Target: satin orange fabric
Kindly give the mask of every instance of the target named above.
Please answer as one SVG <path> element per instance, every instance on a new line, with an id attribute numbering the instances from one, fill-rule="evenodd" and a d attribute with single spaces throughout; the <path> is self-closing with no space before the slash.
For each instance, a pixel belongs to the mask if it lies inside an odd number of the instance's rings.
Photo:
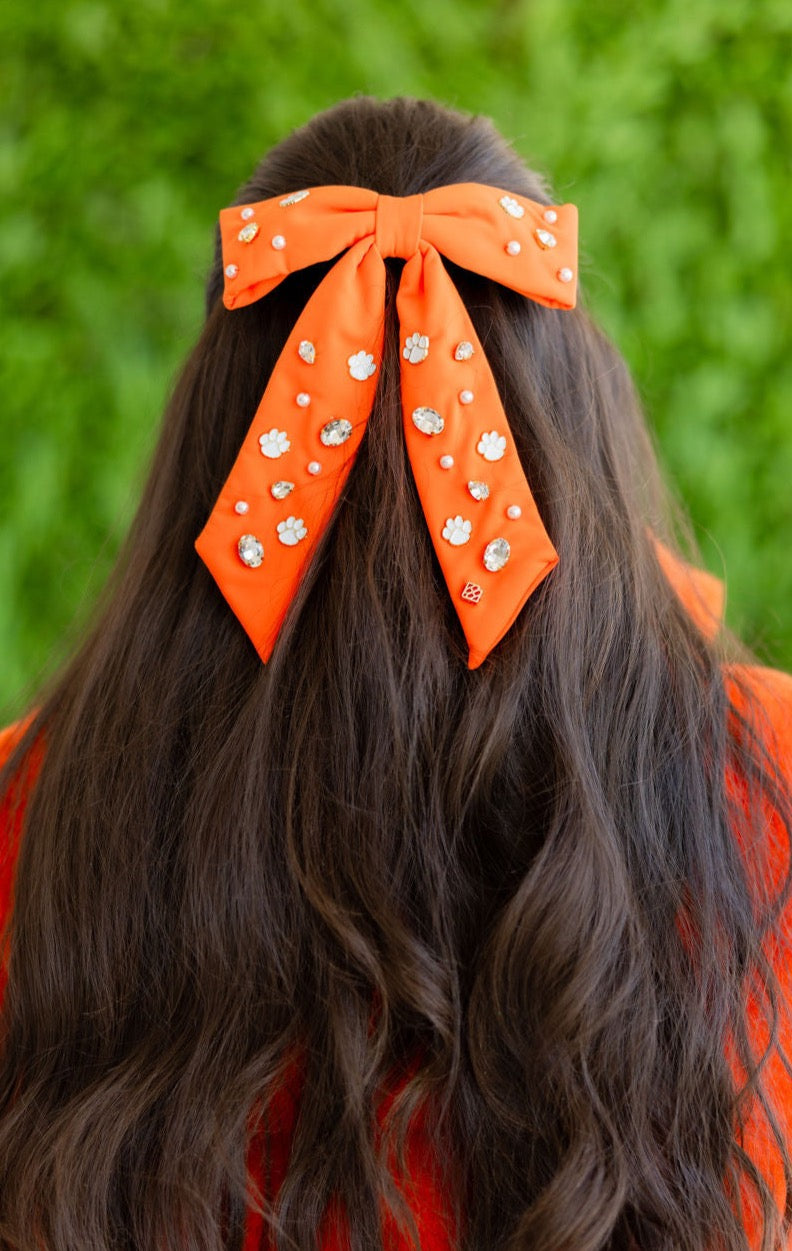
<path id="1" fill-rule="evenodd" d="M 792 676 L 768 669 L 738 666 L 727 668 L 725 678 L 730 697 L 747 713 L 752 710 L 765 743 L 786 777 L 792 780 Z M 407 1141 L 407 1177 L 394 1176 L 414 1212 L 425 1251 L 455 1251 L 455 1234 L 438 1179 L 422 1117 L 417 1117 Z M 269 1111 L 268 1123 L 272 1134 L 268 1155 L 264 1155 L 264 1125 L 250 1132 L 247 1164 L 253 1179 L 271 1198 L 277 1195 L 286 1172 L 299 1105 L 301 1085 L 301 1060 L 295 1055 L 286 1071 L 284 1081 Z M 658 544 L 659 560 L 681 599 L 704 633 L 711 636 L 718 629 L 723 597 L 722 584 L 710 575 L 691 568 Z M 777 1150 L 765 1114 L 757 1105 L 750 1105 L 741 1144 L 769 1182 L 779 1210 L 784 1210 L 785 1186 Z M 13 907 L 13 875 L 23 812 L 6 798 L 0 806 L 0 926 L 10 918 Z M 787 944 L 792 942 L 792 914 L 784 917 L 781 943 L 772 956 L 785 998 L 781 1010 L 779 1039 L 787 1054 L 792 1054 L 792 967 Z M 766 1073 L 784 1139 L 792 1146 L 792 1081 L 776 1050 L 768 1058 Z M 334 1203 L 326 1211 L 318 1251 L 343 1251 L 347 1244 L 345 1213 Z M 778 882 L 788 868 L 789 852 L 785 831 L 770 813 L 769 856 Z M 250 1207 L 247 1217 L 243 1251 L 271 1251 L 272 1244 L 261 1219 Z M 744 1186 L 741 1193 L 747 1237 L 753 1251 L 760 1246 L 761 1221 L 749 1187 Z M 389 1107 L 410 1074 L 410 1061 L 382 1093 L 373 1113 L 378 1132 Z M 767 1037 L 757 1001 L 751 997 L 747 1008 L 754 1046 L 759 1055 Z M 383 1235 L 386 1251 L 412 1251 L 409 1245 L 399 1234 L 391 1217 L 383 1213 Z M 5 762 L 24 730 L 24 722 L 0 732 L 0 766 Z M 749 869 L 754 853 L 749 823 L 735 831 Z M 740 804 L 741 780 L 730 775 L 726 781 Z M 728 1054 L 736 1080 L 741 1081 L 743 1075 L 735 1056 Z M 42 759 L 39 750 L 31 762 L 30 782 Z M 0 968 L 0 992 L 5 984 L 5 967 Z"/>
<path id="2" fill-rule="evenodd" d="M 576 301 L 577 211 L 574 205 L 548 206 L 488 185 L 464 183 L 401 198 L 349 186 L 326 186 L 223 210 L 220 215 L 226 306 L 234 310 L 265 296 L 291 272 L 342 254 L 306 304 L 274 369 L 233 468 L 195 545 L 264 662 L 268 659 L 296 589 L 338 500 L 363 436 L 379 382 L 384 333 L 385 257 L 405 258 L 396 302 L 401 335 L 401 394 L 405 443 L 428 529 L 469 647 L 469 668 L 476 668 L 504 635 L 530 595 L 559 560 L 544 527 L 520 461 L 492 372 L 466 309 L 440 257 L 492 279 L 551 309 L 571 309 Z"/>

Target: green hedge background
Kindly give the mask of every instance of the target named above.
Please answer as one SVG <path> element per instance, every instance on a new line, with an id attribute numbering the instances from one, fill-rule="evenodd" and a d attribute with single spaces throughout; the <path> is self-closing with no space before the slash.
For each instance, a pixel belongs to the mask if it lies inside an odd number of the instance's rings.
<path id="1" fill-rule="evenodd" d="M 101 586 L 132 515 L 169 386 L 199 327 L 215 217 L 266 148 L 315 112 L 353 93 L 426 95 L 463 109 L 489 114 L 529 161 L 550 175 L 558 198 L 579 204 L 585 298 L 632 365 L 670 477 L 691 513 L 707 566 L 729 578 L 728 620 L 766 661 L 792 669 L 792 354 L 790 350 L 792 11 L 787 0 L 553 0 L 293 0 L 287 5 L 248 0 L 40 0 L 5 0 L 0 17 L 0 79 L 5 84 L 0 140 L 0 371 L 0 501 L 0 704 L 6 719 L 22 710 L 40 676 L 60 659 Z"/>

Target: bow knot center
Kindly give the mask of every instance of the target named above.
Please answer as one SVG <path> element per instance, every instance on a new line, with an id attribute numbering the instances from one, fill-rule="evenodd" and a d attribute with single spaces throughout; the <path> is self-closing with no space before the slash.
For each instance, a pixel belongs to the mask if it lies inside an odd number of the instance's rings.
<path id="1" fill-rule="evenodd" d="M 379 195 L 376 208 L 376 219 L 375 242 L 382 257 L 397 257 L 408 259 L 417 252 L 422 230 L 423 216 L 423 194 L 417 194 L 404 197 Z"/>

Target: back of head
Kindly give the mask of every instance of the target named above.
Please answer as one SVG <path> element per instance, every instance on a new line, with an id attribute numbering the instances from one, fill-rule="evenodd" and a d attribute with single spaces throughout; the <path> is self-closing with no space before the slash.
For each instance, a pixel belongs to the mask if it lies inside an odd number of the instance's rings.
<path id="1" fill-rule="evenodd" d="M 750 754 L 730 738 L 719 654 L 690 618 L 660 569 L 652 534 L 667 535 L 668 507 L 625 363 L 584 311 L 550 309 L 446 262 L 488 356 L 524 469 L 560 559 L 490 657 L 473 672 L 425 524 L 403 442 L 395 294 L 402 261 L 388 260 L 385 347 L 374 409 L 348 481 L 267 664 L 263 665 L 193 549 L 287 337 L 330 262 L 291 275 L 264 299 L 231 313 L 223 307 L 219 244 L 208 280 L 206 326 L 174 389 L 142 502 L 94 630 L 44 701 L 27 741 L 43 731 L 48 756 L 28 809 L 16 888 L 16 915 L 0 1085 L 0 1234 L 20 1245 L 40 1226 L 49 1246 L 109 1248 L 119 1227 L 131 1246 L 235 1246 L 243 1203 L 246 1112 L 279 1085 L 283 1055 L 300 1046 L 306 1086 L 280 1214 L 283 1246 L 310 1247 L 330 1195 L 344 1199 L 355 1251 L 378 1246 L 376 1195 L 388 1189 L 370 1137 L 369 1104 L 381 1082 L 408 1057 L 419 1057 L 403 1116 L 426 1098 L 449 1206 L 459 1205 L 467 1248 L 705 1248 L 716 1230 L 726 1251 L 746 1245 L 722 1183 L 739 1172 L 725 1035 L 745 1036 L 740 989 L 762 936 L 730 826 L 724 775 L 728 760 L 752 777 Z M 549 190 L 486 121 L 417 100 L 353 98 L 319 115 L 272 150 L 238 194 L 237 204 L 330 183 L 404 196 L 452 183 L 482 182 L 550 204 Z M 678 923 L 683 904 L 693 924 L 686 937 Z"/>

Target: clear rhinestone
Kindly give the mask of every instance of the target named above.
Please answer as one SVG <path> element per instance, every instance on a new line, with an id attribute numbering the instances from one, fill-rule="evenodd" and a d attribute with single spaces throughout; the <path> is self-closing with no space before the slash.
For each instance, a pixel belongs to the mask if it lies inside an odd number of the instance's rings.
<path id="1" fill-rule="evenodd" d="M 324 425 L 320 432 L 320 438 L 322 443 L 326 446 L 336 446 L 345 442 L 350 436 L 352 432 L 352 424 L 346 419 L 333 419 Z"/>
<path id="2" fill-rule="evenodd" d="M 297 203 L 309 196 L 310 192 L 307 190 L 300 190 L 286 197 L 279 202 L 281 207 L 287 207 Z"/>
<path id="3" fill-rule="evenodd" d="M 285 498 L 294 490 L 295 483 L 285 480 L 279 480 L 272 484 L 270 488 L 271 495 L 277 500 L 281 500 Z"/>
<path id="4" fill-rule="evenodd" d="M 450 469 L 454 464 L 454 460 L 453 456 L 449 454 L 445 454 L 439 458 L 439 464 L 444 469 Z"/>
<path id="5" fill-rule="evenodd" d="M 547 249 L 555 247 L 557 243 L 555 236 L 550 232 L 542 228 L 537 228 L 534 232 L 536 238 L 542 248 Z"/>
<path id="6" fill-rule="evenodd" d="M 231 263 L 226 266 L 224 271 L 227 278 L 232 279 L 236 277 L 238 273 L 238 265 Z"/>
<path id="7" fill-rule="evenodd" d="M 413 410 L 412 415 L 412 420 L 417 429 L 428 435 L 432 435 L 439 434 L 444 428 L 444 420 L 440 413 L 430 407 L 420 406 Z"/>
<path id="8" fill-rule="evenodd" d="M 242 500 L 238 500 L 234 506 L 234 511 L 239 515 L 244 515 L 248 513 L 249 509 L 249 502 Z"/>
<path id="9" fill-rule="evenodd" d="M 474 499 L 480 501 L 488 498 L 490 493 L 489 488 L 486 482 L 478 480 L 470 480 L 467 484 L 469 492 Z"/>
<path id="10" fill-rule="evenodd" d="M 322 466 L 320 462 L 314 460 L 307 463 L 307 470 L 310 474 L 314 475 L 318 475 L 322 470 Z"/>
<path id="11" fill-rule="evenodd" d="M 549 209 L 544 212 L 543 216 L 545 221 L 550 224 L 556 223 L 558 216 L 557 212 L 553 209 Z"/>
<path id="12" fill-rule="evenodd" d="M 509 255 L 516 256 L 521 252 L 521 244 L 516 240 L 511 240 L 506 245 L 506 250 Z"/>
<path id="13" fill-rule="evenodd" d="M 304 408 L 310 406 L 311 398 L 308 393 L 302 392 L 297 394 L 296 399 L 297 406 Z"/>
<path id="14" fill-rule="evenodd" d="M 240 558 L 245 565 L 251 568 L 256 568 L 260 566 L 263 559 L 264 551 L 262 543 L 252 534 L 244 534 L 238 541 L 237 547 Z"/>
<path id="15" fill-rule="evenodd" d="M 284 236 L 280 234 L 275 234 L 271 240 L 271 245 L 274 250 L 283 250 L 286 245 L 286 240 Z"/>
<path id="16" fill-rule="evenodd" d="M 250 222 L 238 232 L 238 240 L 245 244 L 251 243 L 259 233 L 259 225 L 255 222 Z"/>
<path id="17" fill-rule="evenodd" d="M 470 359 L 474 353 L 473 345 L 467 341 L 462 341 L 457 344 L 454 353 L 454 358 L 458 361 L 465 361 Z"/>
<path id="18" fill-rule="evenodd" d="M 241 218 L 245 221 L 249 221 L 254 215 L 255 210 L 252 207 L 248 206 L 241 210 Z"/>
<path id="19" fill-rule="evenodd" d="M 572 269 L 568 267 L 564 267 L 559 270 L 557 275 L 560 281 L 567 283 L 572 281 L 574 274 Z"/>
<path id="20" fill-rule="evenodd" d="M 314 344 L 308 340 L 303 340 L 299 343 L 298 350 L 298 354 L 303 361 L 309 364 L 313 364 L 316 356 L 316 352 Z"/>
<path id="21" fill-rule="evenodd" d="M 467 405 L 473 402 L 474 398 L 474 393 L 470 390 L 461 390 L 459 394 L 459 400 L 463 405 Z"/>
<path id="22" fill-rule="evenodd" d="M 507 508 L 506 513 L 507 517 L 514 520 L 519 518 L 522 514 L 522 508 L 518 505 L 511 505 Z"/>
<path id="23" fill-rule="evenodd" d="M 510 196 L 505 195 L 500 198 L 499 203 L 506 213 L 512 217 L 520 220 L 524 215 L 525 209 L 517 200 Z"/>
<path id="24" fill-rule="evenodd" d="M 487 544 L 483 554 L 483 562 L 486 568 L 491 571 L 497 571 L 503 568 L 509 559 L 510 553 L 510 546 L 507 540 L 501 537 L 498 537 Z"/>

